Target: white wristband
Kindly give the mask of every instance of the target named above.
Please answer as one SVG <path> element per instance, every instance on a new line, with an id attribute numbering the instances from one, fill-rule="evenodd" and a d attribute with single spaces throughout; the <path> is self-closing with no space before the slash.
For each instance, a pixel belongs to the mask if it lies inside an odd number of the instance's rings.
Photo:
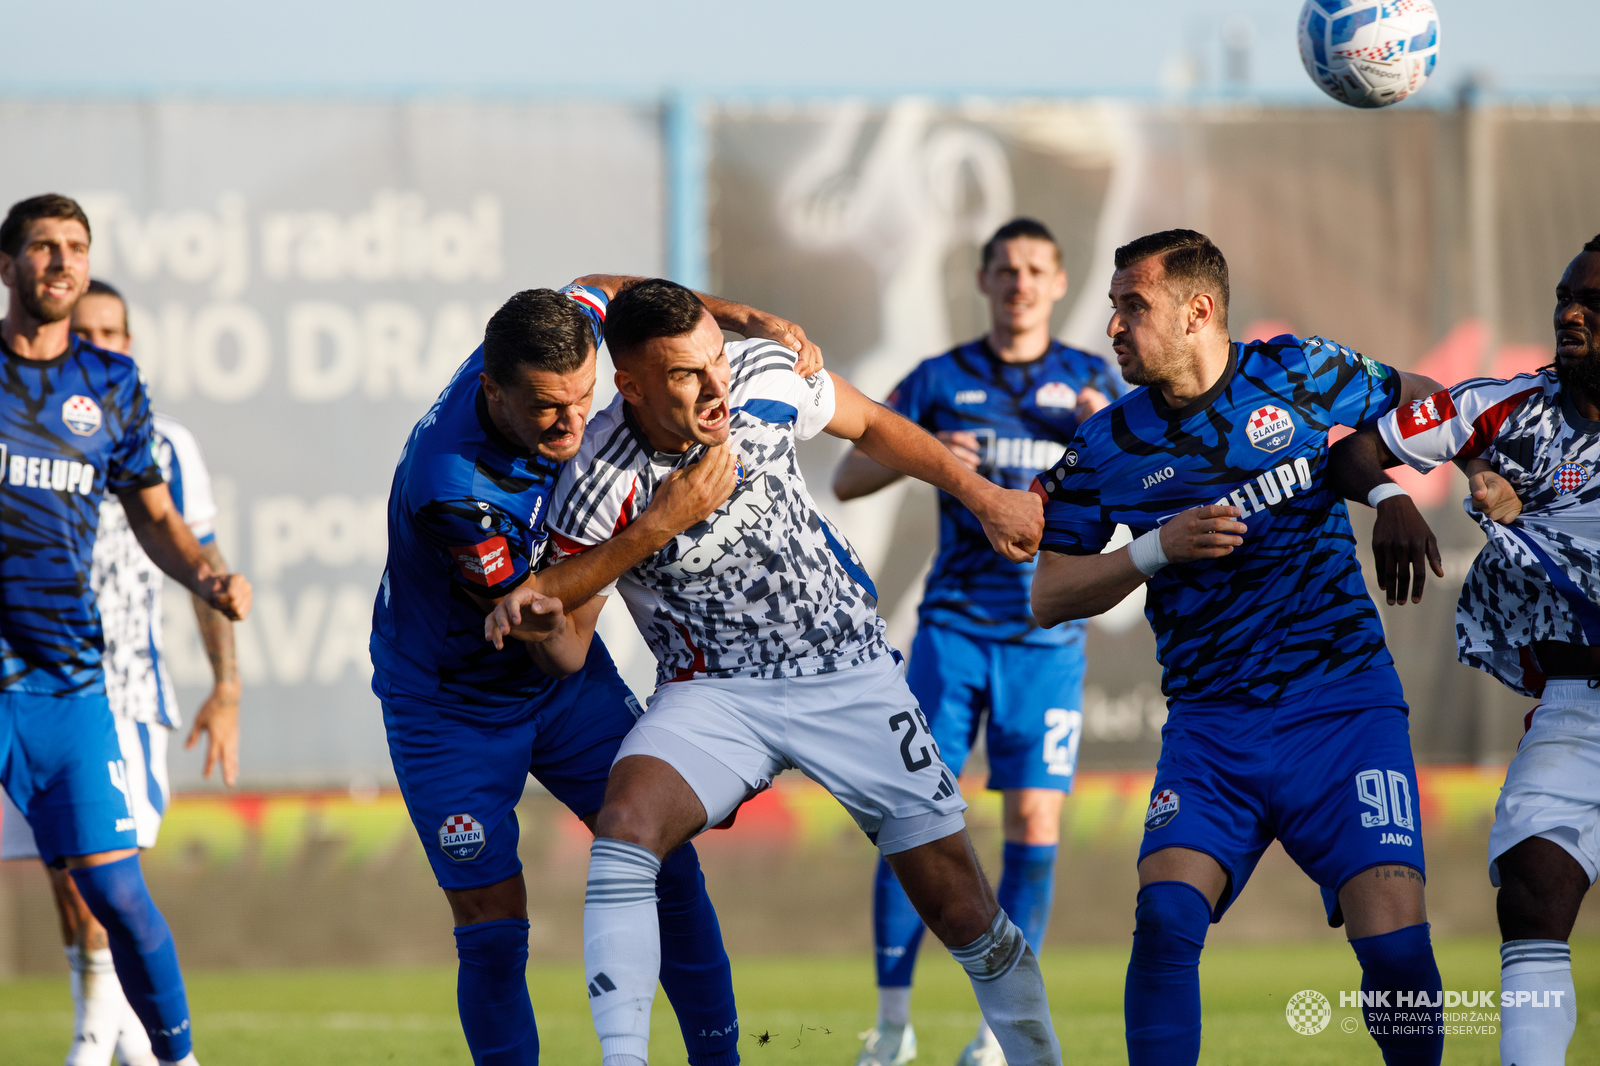
<path id="1" fill-rule="evenodd" d="M 1147 576 L 1151 576 L 1170 563 L 1160 541 L 1160 527 L 1143 534 L 1132 541 L 1128 546 L 1131 559 L 1136 568 Z"/>
<path id="2" fill-rule="evenodd" d="M 1392 482 L 1385 482 L 1372 489 L 1367 498 L 1368 506 L 1375 508 L 1383 501 L 1397 496 L 1409 496 L 1409 493 L 1400 486 Z"/>

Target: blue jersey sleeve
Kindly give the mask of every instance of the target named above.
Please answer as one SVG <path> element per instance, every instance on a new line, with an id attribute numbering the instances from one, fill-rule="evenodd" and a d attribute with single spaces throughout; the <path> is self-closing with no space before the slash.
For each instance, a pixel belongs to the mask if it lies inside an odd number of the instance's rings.
<path id="1" fill-rule="evenodd" d="M 559 292 L 575 302 L 583 311 L 590 324 L 597 347 L 603 340 L 605 319 L 608 299 L 605 293 L 599 288 L 574 283 L 563 288 Z"/>
<path id="2" fill-rule="evenodd" d="M 1400 378 L 1393 368 L 1360 355 L 1320 336 L 1297 342 L 1305 358 L 1310 378 L 1308 385 L 1313 404 L 1327 414 L 1327 422 L 1361 429 L 1372 425 L 1398 405 L 1401 393 Z M 1294 338 L 1276 338 L 1273 344 Z"/>
<path id="3" fill-rule="evenodd" d="M 417 509 L 415 525 L 421 536 L 448 558 L 452 583 L 484 596 L 499 597 L 521 583 L 532 573 L 533 539 L 526 522 L 518 522 L 498 508 L 481 500 L 462 498 L 433 500 Z"/>
<path id="4" fill-rule="evenodd" d="M 152 487 L 163 482 L 158 456 L 150 403 L 141 376 L 136 373 L 127 378 L 125 400 L 123 407 L 122 433 L 109 458 L 106 487 L 109 492 L 120 493 Z"/>
<path id="5" fill-rule="evenodd" d="M 925 391 L 923 384 L 927 376 L 925 369 L 927 365 L 926 361 L 916 368 L 892 390 L 886 401 L 887 405 L 911 421 L 921 425 L 926 409 L 924 398 Z"/>
<path id="6" fill-rule="evenodd" d="M 1032 488 L 1044 497 L 1045 530 L 1040 546 L 1041 550 L 1073 555 L 1098 554 L 1109 541 L 1115 530 L 1115 523 L 1107 521 L 1102 504 L 1098 476 L 1084 435 L 1080 432 L 1053 466 L 1039 474 Z"/>

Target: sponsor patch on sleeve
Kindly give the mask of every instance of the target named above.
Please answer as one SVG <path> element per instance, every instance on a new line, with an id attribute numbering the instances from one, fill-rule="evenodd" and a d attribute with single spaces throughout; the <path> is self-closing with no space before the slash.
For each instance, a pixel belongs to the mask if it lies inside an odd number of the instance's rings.
<path id="1" fill-rule="evenodd" d="M 1422 399 L 1413 401 L 1397 418 L 1402 437 L 1409 438 L 1432 429 L 1455 417 L 1457 412 L 1449 390 L 1445 389 Z"/>
<path id="2" fill-rule="evenodd" d="M 449 547 L 449 552 L 466 580 L 487 587 L 497 584 L 510 576 L 512 569 L 507 540 L 502 536 L 497 536 L 474 545 Z"/>

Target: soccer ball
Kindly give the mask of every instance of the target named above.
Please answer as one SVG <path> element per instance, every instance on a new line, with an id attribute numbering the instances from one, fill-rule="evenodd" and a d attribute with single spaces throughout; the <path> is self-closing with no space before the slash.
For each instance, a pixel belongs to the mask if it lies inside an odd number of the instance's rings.
<path id="1" fill-rule="evenodd" d="M 1306 0 L 1300 15 L 1298 35 L 1302 62 L 1314 82 L 1332 98 L 1348 105 L 1365 108 L 1383 107 L 1399 102 L 1420 89 L 1435 68 L 1439 43 L 1439 16 L 1430 0 Z"/>

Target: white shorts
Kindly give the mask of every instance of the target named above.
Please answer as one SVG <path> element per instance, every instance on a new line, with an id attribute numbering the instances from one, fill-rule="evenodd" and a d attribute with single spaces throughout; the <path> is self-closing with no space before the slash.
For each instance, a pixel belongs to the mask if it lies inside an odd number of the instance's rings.
<path id="1" fill-rule="evenodd" d="M 135 821 L 138 846 L 142 848 L 154 847 L 170 795 L 167 760 L 168 743 L 171 730 L 165 727 L 116 718 L 115 723 L 125 766 L 130 808 Z M 4 790 L 0 791 L 0 860 L 40 858 L 32 830 Z"/>
<path id="2" fill-rule="evenodd" d="M 785 769 L 797 769 L 829 790 L 885 855 L 905 851 L 963 830 L 965 804 L 955 780 L 942 761 L 923 714 L 905 682 L 905 665 L 886 655 L 865 664 L 819 675 L 784 679 L 697 679 L 665 684 L 650 698 L 647 710 L 622 743 L 616 760 L 633 755 L 653 756 L 673 766 L 699 797 L 707 813 L 706 829 L 725 821 L 748 797 L 765 788 Z"/>
<path id="3" fill-rule="evenodd" d="M 1548 682 L 1539 705 L 1529 715 L 1529 727 L 1510 766 L 1496 807 L 1495 820 L 1489 835 L 1489 874 L 1492 885 L 1500 886 L 1497 859 L 1516 844 L 1532 837 L 1543 837 L 1565 849 L 1584 869 L 1593 885 L 1600 871 L 1600 693 L 1583 680 Z"/>

